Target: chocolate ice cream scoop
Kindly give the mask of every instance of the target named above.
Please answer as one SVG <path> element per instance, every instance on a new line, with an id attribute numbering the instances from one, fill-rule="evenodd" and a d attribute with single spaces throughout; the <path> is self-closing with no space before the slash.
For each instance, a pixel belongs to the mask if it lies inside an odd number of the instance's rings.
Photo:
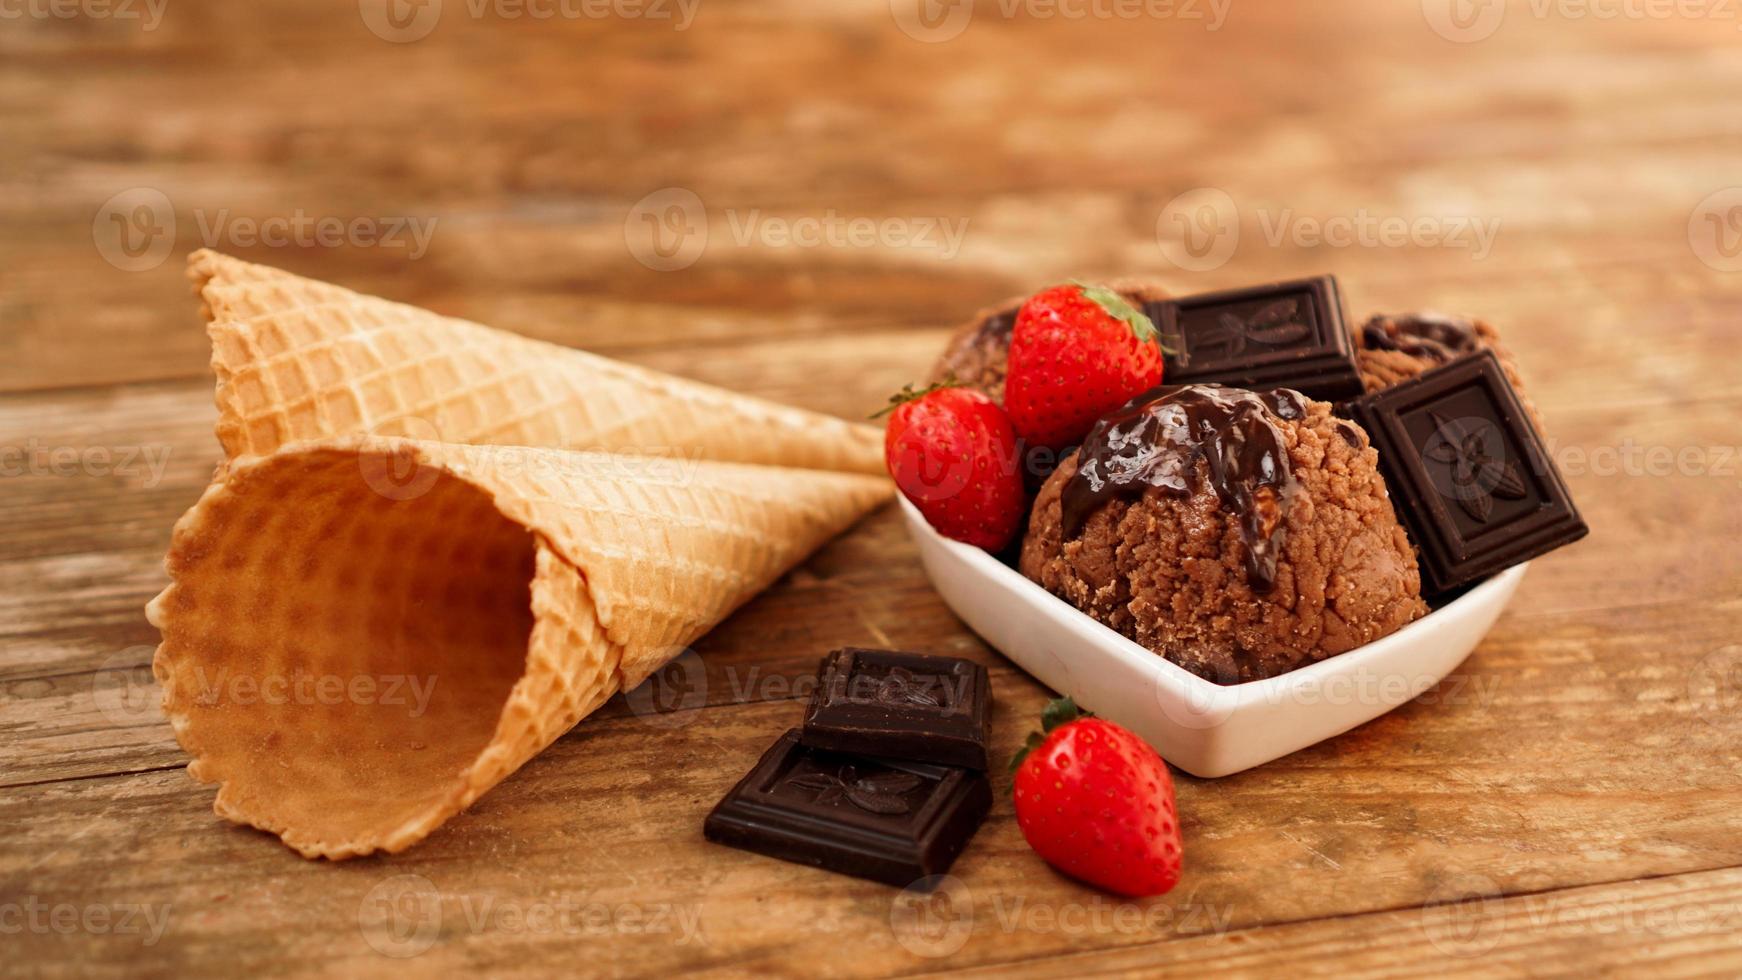
<path id="1" fill-rule="evenodd" d="M 1362 327 L 1361 342 L 1364 349 L 1394 351 L 1437 364 L 1444 364 L 1463 354 L 1474 353 L 1483 346 L 1474 322 L 1465 318 L 1429 313 L 1394 316 L 1375 316 Z"/>
<path id="2" fill-rule="evenodd" d="M 1513 356 L 1503 343 L 1498 330 L 1486 321 L 1459 316 L 1424 312 L 1372 316 L 1356 333 L 1358 348 L 1356 352 L 1365 391 L 1371 395 L 1415 378 L 1425 372 L 1483 350 L 1493 350 L 1504 373 L 1539 429 L 1544 426 L 1528 394 Z"/>
<path id="3" fill-rule="evenodd" d="M 1081 447 L 1075 474 L 1062 490 L 1062 530 L 1067 541 L 1080 535 L 1086 517 L 1114 497 L 1134 499 L 1152 487 L 1180 497 L 1198 492 L 1206 476 L 1223 507 L 1237 518 L 1246 550 L 1246 578 L 1255 592 L 1268 592 L 1274 589 L 1281 510 L 1298 487 L 1278 421 L 1302 419 L 1307 405 L 1302 394 L 1286 389 L 1256 392 L 1213 385 L 1160 386 L 1098 422 Z"/>
<path id="4" fill-rule="evenodd" d="M 1044 483 L 1033 507 L 1019 562 L 1022 574 L 1102 623 L 1193 673 L 1219 683 L 1236 683 L 1274 676 L 1382 638 L 1426 612 L 1416 558 L 1378 470 L 1378 454 L 1359 425 L 1332 416 L 1332 405 L 1281 391 L 1261 393 L 1191 385 L 1148 394 L 1111 418 Z"/>
<path id="5" fill-rule="evenodd" d="M 1002 406 L 1009 348 L 1020 300 L 1016 300 L 980 313 L 972 322 L 957 331 L 931 373 L 931 382 L 936 383 L 952 378 L 964 385 L 981 391 Z"/>

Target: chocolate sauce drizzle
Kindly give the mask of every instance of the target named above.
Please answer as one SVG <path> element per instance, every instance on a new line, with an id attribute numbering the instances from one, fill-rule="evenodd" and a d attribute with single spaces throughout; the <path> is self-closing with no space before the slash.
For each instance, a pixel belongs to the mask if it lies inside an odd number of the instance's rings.
<path id="1" fill-rule="evenodd" d="M 1340 419 L 1336 421 L 1335 428 L 1340 437 L 1352 448 L 1359 449 L 1363 448 L 1363 437 L 1359 430 L 1348 421 Z"/>
<path id="2" fill-rule="evenodd" d="M 1078 470 L 1062 491 L 1062 527 L 1066 540 L 1079 536 L 1089 516 L 1112 498 L 1135 500 L 1151 487 L 1182 498 L 1198 491 L 1206 474 L 1223 507 L 1236 516 L 1246 550 L 1245 562 L 1249 586 L 1261 593 L 1272 591 L 1284 531 L 1282 515 L 1285 502 L 1299 489 L 1277 421 L 1304 418 L 1306 397 L 1288 388 L 1257 392 L 1212 385 L 1160 386 L 1099 421 L 1080 448 Z"/>
<path id="3" fill-rule="evenodd" d="M 1397 351 L 1438 364 L 1448 363 L 1460 356 L 1480 350 L 1481 342 L 1473 323 L 1466 319 L 1435 314 L 1411 314 L 1398 316 L 1375 316 L 1362 327 L 1362 342 L 1367 349 Z"/>

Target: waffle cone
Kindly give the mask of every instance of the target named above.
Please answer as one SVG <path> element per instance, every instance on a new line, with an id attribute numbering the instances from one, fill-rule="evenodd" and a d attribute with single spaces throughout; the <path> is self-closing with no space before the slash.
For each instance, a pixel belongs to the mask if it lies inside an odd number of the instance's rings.
<path id="1" fill-rule="evenodd" d="M 275 833 L 304 856 L 336 858 L 404 850 L 528 761 L 616 692 L 633 686 L 819 546 L 890 495 L 887 480 L 856 474 L 511 447 L 456 445 L 369 436 L 289 445 L 269 456 L 237 459 L 177 524 L 167 561 L 172 583 L 147 609 L 163 636 L 153 667 L 165 690 L 165 707 L 197 779 L 221 784 L 214 808 L 221 816 Z"/>
<path id="2" fill-rule="evenodd" d="M 201 249 L 189 257 L 189 268 L 212 339 L 219 438 L 228 457 L 271 453 L 285 443 L 369 432 L 431 441 L 651 453 L 692 453 L 716 460 L 877 474 L 882 472 L 881 434 L 874 428 L 778 404 L 365 295 Z"/>

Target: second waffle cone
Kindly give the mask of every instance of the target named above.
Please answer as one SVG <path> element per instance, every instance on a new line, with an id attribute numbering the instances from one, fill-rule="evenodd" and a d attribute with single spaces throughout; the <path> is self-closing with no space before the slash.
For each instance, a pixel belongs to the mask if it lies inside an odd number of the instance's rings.
<path id="1" fill-rule="evenodd" d="M 269 453 L 288 442 L 365 433 L 435 441 L 693 456 L 714 460 L 877 474 L 883 472 L 881 433 L 872 427 L 790 407 L 358 293 L 202 249 L 189 257 L 189 270 L 208 322 L 217 379 L 218 435 L 228 457 Z"/>

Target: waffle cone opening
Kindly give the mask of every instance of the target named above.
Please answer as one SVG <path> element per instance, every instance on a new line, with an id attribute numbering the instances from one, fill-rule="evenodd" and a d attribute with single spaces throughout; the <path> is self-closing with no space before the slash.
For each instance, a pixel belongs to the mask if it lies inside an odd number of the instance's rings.
<path id="1" fill-rule="evenodd" d="M 222 784 L 216 807 L 221 814 L 280 834 L 303 853 L 339 857 L 407 846 L 523 761 L 484 762 L 516 685 L 526 674 L 534 629 L 534 579 L 546 566 L 538 536 L 500 513 L 489 493 L 445 471 L 425 470 L 406 483 L 393 478 L 406 462 L 390 452 L 332 451 L 279 455 L 238 468 L 178 525 L 168 561 L 175 584 L 152 605 L 151 617 L 165 635 L 155 666 L 177 734 L 193 755 L 192 775 Z"/>
<path id="2" fill-rule="evenodd" d="M 409 847 L 524 764 L 618 691 L 636 683 L 890 493 L 880 477 L 702 461 L 679 465 L 657 458 L 359 437 L 291 446 L 232 462 L 176 527 L 167 561 L 172 583 L 146 610 L 164 636 L 154 664 L 178 738 L 193 757 L 189 774 L 220 786 L 214 808 L 223 817 L 276 833 L 305 856 L 339 858 Z"/>

